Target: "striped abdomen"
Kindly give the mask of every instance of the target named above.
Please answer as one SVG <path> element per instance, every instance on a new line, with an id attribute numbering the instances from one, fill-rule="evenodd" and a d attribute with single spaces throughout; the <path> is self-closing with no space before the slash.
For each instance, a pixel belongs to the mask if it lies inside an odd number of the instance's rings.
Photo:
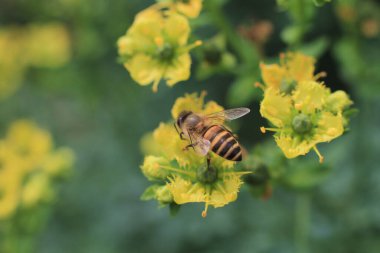
<path id="1" fill-rule="evenodd" d="M 214 125 L 209 127 L 203 134 L 203 138 L 209 140 L 211 144 L 210 147 L 211 150 L 218 155 L 228 160 L 235 161 L 242 161 L 242 151 L 240 145 L 231 133 L 220 126 Z"/>

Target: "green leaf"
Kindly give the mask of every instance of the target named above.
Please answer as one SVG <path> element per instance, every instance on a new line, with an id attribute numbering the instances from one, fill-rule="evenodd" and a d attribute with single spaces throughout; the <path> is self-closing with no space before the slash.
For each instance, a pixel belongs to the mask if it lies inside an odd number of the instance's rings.
<path id="1" fill-rule="evenodd" d="M 286 43 L 290 45 L 292 45 L 294 44 L 301 39 L 302 35 L 302 29 L 298 26 L 289 26 L 282 31 L 281 36 L 282 40 Z"/>
<path id="2" fill-rule="evenodd" d="M 262 91 L 258 88 L 254 87 L 254 83 L 258 78 L 252 75 L 248 76 L 247 75 L 239 78 L 232 84 L 228 92 L 227 99 L 228 102 L 230 106 L 242 106 L 247 105 L 252 102 L 252 101 L 257 100 L 261 97 Z"/>
<path id="3" fill-rule="evenodd" d="M 325 37 L 321 37 L 311 42 L 307 43 L 300 48 L 300 51 L 307 55 L 314 56 L 312 57 L 318 58 L 324 53 L 329 45 L 329 40 Z"/>

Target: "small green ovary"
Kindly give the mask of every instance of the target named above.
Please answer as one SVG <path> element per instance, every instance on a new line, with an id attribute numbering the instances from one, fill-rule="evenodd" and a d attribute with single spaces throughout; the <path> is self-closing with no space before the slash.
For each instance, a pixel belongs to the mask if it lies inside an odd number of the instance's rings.
<path id="1" fill-rule="evenodd" d="M 215 167 L 208 166 L 210 167 L 204 166 L 203 166 L 199 168 L 197 172 L 197 180 L 204 184 L 212 184 L 217 181 L 218 175 L 217 169 L 213 168 Z"/>
<path id="2" fill-rule="evenodd" d="M 313 125 L 311 120 L 309 116 L 305 114 L 302 113 L 295 116 L 292 121 L 292 127 L 295 132 L 299 134 L 305 134 L 309 133 L 312 129 Z"/>
<path id="3" fill-rule="evenodd" d="M 170 62 L 172 61 L 175 55 L 175 50 L 171 44 L 167 43 L 166 42 L 163 46 L 159 47 L 157 51 L 158 51 L 158 57 L 161 61 Z"/>
<path id="4" fill-rule="evenodd" d="M 290 81 L 285 79 L 281 81 L 280 88 L 280 92 L 286 94 L 286 95 L 290 95 L 292 92 L 296 87 L 296 82 L 293 80 Z"/>

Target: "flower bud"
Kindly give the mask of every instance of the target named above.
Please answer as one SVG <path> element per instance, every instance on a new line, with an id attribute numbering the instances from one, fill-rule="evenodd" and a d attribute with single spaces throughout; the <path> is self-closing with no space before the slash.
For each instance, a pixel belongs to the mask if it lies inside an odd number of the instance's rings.
<path id="1" fill-rule="evenodd" d="M 222 53 L 219 49 L 212 45 L 205 47 L 204 52 L 204 57 L 205 61 L 211 65 L 218 65 L 221 61 L 222 57 Z"/>
<path id="2" fill-rule="evenodd" d="M 167 187 L 166 185 L 161 187 L 160 187 L 156 189 L 156 198 L 160 203 L 164 204 L 168 204 L 173 202 L 173 197 L 170 191 Z"/>
<path id="3" fill-rule="evenodd" d="M 142 164 L 141 169 L 144 175 L 150 180 L 164 180 L 169 174 L 168 170 L 162 169 L 162 166 L 168 166 L 171 164 L 170 163 L 166 158 L 162 157 L 150 156 L 146 156 L 148 157 L 145 157 L 143 165 Z"/>

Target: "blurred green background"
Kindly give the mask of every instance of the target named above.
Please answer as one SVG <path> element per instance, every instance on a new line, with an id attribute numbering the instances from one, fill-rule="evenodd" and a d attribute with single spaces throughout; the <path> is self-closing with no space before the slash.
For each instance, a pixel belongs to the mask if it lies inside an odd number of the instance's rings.
<path id="1" fill-rule="evenodd" d="M 157 209 L 157 203 L 140 201 L 140 196 L 149 183 L 139 170 L 143 157 L 139 147 L 140 138 L 147 132 L 151 131 L 162 121 L 169 120 L 171 107 L 177 97 L 190 92 L 206 90 L 208 95 L 205 99 L 214 100 L 225 107 L 250 106 L 252 114 L 240 121 L 239 135 L 243 144 L 249 147 L 263 143 L 265 138 L 274 143 L 270 135 L 262 136 L 258 127 L 266 123 L 259 115 L 259 92 L 242 101 L 231 99 L 231 84 L 238 79 L 230 73 L 222 72 L 204 80 L 197 80 L 195 72 L 200 60 L 198 56 L 194 61 L 192 78 L 170 89 L 161 83 L 158 94 L 153 94 L 150 88 L 137 85 L 118 61 L 116 41 L 132 23 L 137 13 L 155 2 L 147 0 L 97 0 L 87 1 L 65 0 L 0 0 L 0 28 L 57 22 L 68 28 L 71 44 L 71 58 L 65 65 L 56 68 L 30 67 L 25 71 L 20 88 L 12 95 L 1 101 L 0 113 L 2 137 L 11 121 L 21 118 L 30 118 L 52 133 L 56 144 L 71 147 L 76 155 L 76 164 L 71 177 L 63 184 L 49 216 L 38 236 L 34 251 L 40 253 L 89 252 L 93 253 L 146 252 L 295 252 L 295 225 L 297 193 L 287 188 L 275 186 L 272 198 L 265 201 L 252 197 L 249 191 L 243 187 L 237 201 L 223 208 L 211 209 L 206 219 L 201 219 L 202 204 L 190 204 L 183 207 L 176 217 L 171 217 L 167 208 Z M 333 168 L 326 180 L 312 190 L 310 218 L 310 252 L 380 252 L 380 99 L 380 74 L 379 1 L 334 1 L 315 10 L 314 17 L 310 22 L 305 40 L 319 56 L 317 70 L 329 73 L 324 80 L 332 90 L 343 89 L 349 93 L 359 112 L 352 122 L 348 133 L 329 144 L 321 145 L 326 161 Z M 273 59 L 288 48 L 282 33 L 292 22 L 288 12 L 281 10 L 276 1 L 260 0 L 255 1 L 235 0 L 224 4 L 225 21 L 235 28 L 264 20 L 270 23 L 272 31 L 264 43 L 252 45 L 259 59 Z M 194 30 L 195 37 L 203 39 L 209 38 L 219 30 L 218 26 L 211 23 Z M 261 79 L 257 68 L 253 69 L 250 84 Z M 198 22 L 209 22 L 206 8 Z M 312 42 L 323 37 L 322 47 Z M 200 25 L 192 20 L 194 28 Z M 58 43 L 54 39 L 46 43 Z"/>

